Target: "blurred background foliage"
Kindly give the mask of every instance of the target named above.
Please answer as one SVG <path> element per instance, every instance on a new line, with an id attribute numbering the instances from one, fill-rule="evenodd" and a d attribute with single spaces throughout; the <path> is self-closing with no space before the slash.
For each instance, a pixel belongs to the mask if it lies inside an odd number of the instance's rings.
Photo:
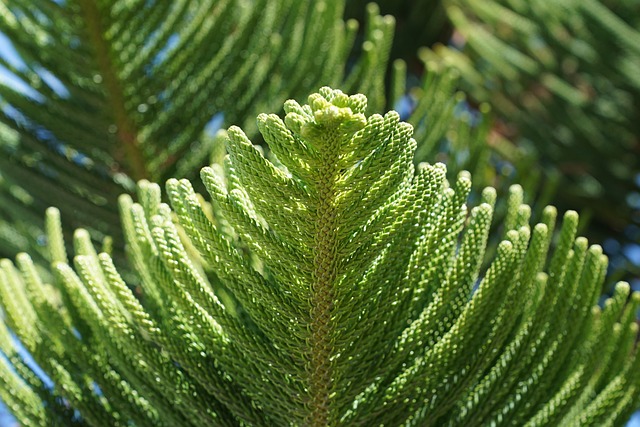
<path id="1" fill-rule="evenodd" d="M 150 0 L 3 0 L 0 4 L 0 259 L 26 250 L 44 264 L 44 210 L 53 204 L 61 210 L 66 233 L 78 227 L 88 228 L 94 240 L 122 263 L 125 257 L 115 200 L 121 192 L 133 193 L 135 181 L 143 178 L 160 182 L 172 177 L 194 178 L 201 166 L 221 158 L 219 129 L 237 123 L 258 143 L 255 121 L 257 112 L 274 111 L 288 98 L 301 100 L 324 84 L 368 95 L 371 113 L 394 108 L 415 127 L 419 147 L 415 161 L 446 162 L 451 178 L 464 168 L 473 173 L 475 194 L 488 184 L 506 194 L 513 183 L 523 185 L 528 202 L 538 211 L 548 203 L 582 212 L 590 220 L 581 231 L 593 242 L 602 244 L 611 261 L 611 282 L 624 278 L 640 291 L 640 0 L 382 0 L 375 6 L 366 0 L 301 2 L 296 0 L 184 0 L 165 2 Z"/>

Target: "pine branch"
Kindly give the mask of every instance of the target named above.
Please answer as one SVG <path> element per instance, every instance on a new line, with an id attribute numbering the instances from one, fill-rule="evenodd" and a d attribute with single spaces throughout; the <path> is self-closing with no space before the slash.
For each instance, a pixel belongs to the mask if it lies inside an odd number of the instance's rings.
<path id="1" fill-rule="evenodd" d="M 272 151 L 268 160 L 239 127 L 229 128 L 224 169 L 206 166 L 200 173 L 211 202 L 197 194 L 188 179 L 167 181 L 170 206 L 162 202 L 160 186 L 144 181 L 138 183 L 138 204 L 125 194 L 120 199 L 120 210 L 133 266 L 140 276 L 141 296 L 130 290 L 107 253 L 97 253 L 86 230 L 76 230 L 73 240 L 74 258 L 68 261 L 58 210 L 49 209 L 47 221 L 53 283 L 45 284 L 28 255 L 0 262 L 0 304 L 6 319 L 0 331 L 1 365 L 0 394 L 23 424 L 79 422 L 89 425 L 317 425 L 546 425 L 550 423 L 581 425 L 620 424 L 637 405 L 638 361 L 634 316 L 640 297 L 622 282 L 601 310 L 597 304 L 607 264 L 601 248 L 577 236 L 578 215 L 572 211 L 565 213 L 554 250 L 551 246 L 557 210 L 547 207 L 540 223 L 530 227 L 531 211 L 519 186 L 511 187 L 501 242 L 484 269 L 496 194 L 494 189 L 485 189 L 479 206 L 467 207 L 471 178 L 465 171 L 450 185 L 444 165 L 412 165 L 416 146 L 411 125 L 401 122 L 397 113 L 366 115 L 368 98 L 325 87 L 309 97 L 307 105 L 286 101 L 284 121 L 275 114 L 258 116 L 258 126 Z M 50 391 L 20 358 L 10 338 L 13 332 L 55 384 Z M 65 401 L 69 408 L 49 402 Z"/>

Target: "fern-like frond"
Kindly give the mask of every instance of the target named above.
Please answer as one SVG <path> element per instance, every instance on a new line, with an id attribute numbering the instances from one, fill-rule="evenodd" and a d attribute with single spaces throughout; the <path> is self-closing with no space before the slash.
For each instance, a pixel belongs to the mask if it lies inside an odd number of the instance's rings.
<path id="1" fill-rule="evenodd" d="M 120 197 L 120 211 L 133 263 L 141 278 L 141 298 L 128 288 L 107 253 L 96 254 L 86 230 L 75 231 L 73 262 L 67 262 L 55 209 L 48 212 L 53 284 L 43 284 L 27 255 L 0 264 L 0 302 L 10 328 L 56 384 L 51 391 L 40 389 L 37 377 L 18 363 L 14 373 L 4 365 L 0 393 L 25 423 L 71 415 L 46 404 L 47 399 L 63 399 L 90 425 L 418 425 L 589 425 L 618 424 L 636 407 L 639 376 L 634 314 L 640 300 L 623 282 L 602 309 L 596 306 L 607 263 L 599 246 L 589 246 L 585 238 L 576 238 L 578 215 L 571 211 L 564 215 L 555 249 L 550 250 L 557 212 L 547 207 L 539 224 L 529 226 L 531 209 L 522 203 L 522 189 L 512 187 L 503 238 L 487 269 L 482 267 L 496 196 L 494 189 L 485 190 L 477 207 L 466 206 L 472 181 L 464 171 L 450 184 L 443 164 L 413 166 L 413 128 L 394 113 L 366 115 L 368 99 L 325 87 L 308 98 L 308 104 L 286 101 L 284 120 L 274 114 L 260 114 L 257 125 L 273 156 L 267 159 L 239 127 L 230 127 L 225 167 L 205 167 L 200 173 L 210 201 L 197 194 L 189 180 L 170 179 L 166 184 L 171 208 L 161 201 L 160 186 L 141 180 L 137 204 L 127 195 Z M 11 357 L 10 339 L 0 333 L 1 352 Z M 219 281 L 207 278 L 213 270 Z"/>

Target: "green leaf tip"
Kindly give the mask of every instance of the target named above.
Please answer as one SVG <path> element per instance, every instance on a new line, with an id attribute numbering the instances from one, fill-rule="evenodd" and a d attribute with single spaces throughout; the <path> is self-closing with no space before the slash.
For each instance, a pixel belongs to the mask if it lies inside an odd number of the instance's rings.
<path id="1" fill-rule="evenodd" d="M 327 87 L 323 87 L 316 93 L 309 96 L 308 105 L 303 108 L 294 101 L 290 100 L 285 103 L 285 122 L 292 131 L 313 143 L 317 144 L 327 140 L 321 137 L 328 132 L 336 132 L 343 135 L 351 135 L 364 127 L 366 119 L 363 113 L 367 107 L 367 101 L 365 96 L 360 94 L 348 96 L 339 90 L 333 90 Z M 330 150 L 336 147 L 326 147 Z"/>

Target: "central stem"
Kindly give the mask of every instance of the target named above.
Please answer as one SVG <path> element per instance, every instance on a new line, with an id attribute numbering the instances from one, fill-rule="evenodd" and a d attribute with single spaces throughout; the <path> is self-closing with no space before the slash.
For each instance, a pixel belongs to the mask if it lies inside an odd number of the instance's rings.
<path id="1" fill-rule="evenodd" d="M 137 139 L 138 132 L 126 108 L 124 89 L 117 75 L 108 44 L 103 35 L 103 24 L 100 11 L 95 0 L 80 0 L 80 4 L 89 38 L 95 53 L 96 61 L 104 83 L 106 95 L 117 129 L 118 138 L 124 148 L 126 160 L 129 167 L 128 173 L 135 181 L 150 177 Z"/>
<path id="2" fill-rule="evenodd" d="M 317 427 L 327 426 L 330 418 L 330 395 L 332 387 L 331 352 L 331 318 L 333 306 L 334 292 L 333 287 L 337 276 L 336 237 L 337 215 L 336 215 L 334 190 L 336 175 L 334 153 L 327 153 L 327 161 L 319 171 L 318 192 L 320 202 L 318 206 L 315 237 L 314 280 L 312 291 L 313 302 L 311 312 L 311 353 L 309 370 L 310 380 L 310 412 L 306 425 Z"/>

